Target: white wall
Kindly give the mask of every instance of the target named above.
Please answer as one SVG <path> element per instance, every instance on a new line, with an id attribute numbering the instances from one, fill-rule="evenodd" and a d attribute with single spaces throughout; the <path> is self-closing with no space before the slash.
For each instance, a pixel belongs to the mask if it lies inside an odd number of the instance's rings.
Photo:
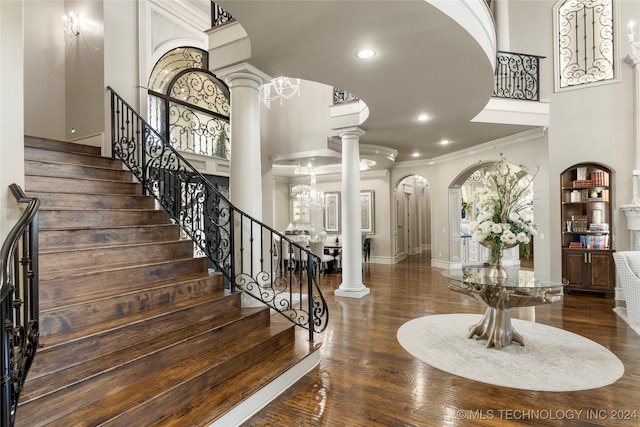
<path id="1" fill-rule="evenodd" d="M 15 183 L 24 188 L 24 131 L 23 120 L 24 114 L 23 107 L 24 103 L 23 84 L 24 66 L 23 27 L 23 3 L 19 1 L 0 1 L 0 238 L 2 243 L 19 218 L 20 210 L 8 188 L 10 184 Z"/>
<path id="2" fill-rule="evenodd" d="M 25 1 L 24 6 L 24 41 L 25 45 L 24 70 L 24 109 L 25 113 L 24 124 L 24 130 L 26 135 L 46 137 L 56 139 L 65 139 L 65 43 L 72 40 L 64 35 L 62 25 L 62 17 L 64 13 L 64 1 Z"/>

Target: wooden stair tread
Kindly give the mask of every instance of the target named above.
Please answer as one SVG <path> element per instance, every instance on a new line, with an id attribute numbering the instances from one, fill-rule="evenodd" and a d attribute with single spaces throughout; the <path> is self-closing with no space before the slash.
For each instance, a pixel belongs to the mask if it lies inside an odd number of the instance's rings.
<path id="1" fill-rule="evenodd" d="M 37 137 L 38 136 L 25 135 L 24 140 L 24 146 L 26 147 L 74 153 L 82 153 L 100 155 L 101 151 L 100 147 L 63 141 L 55 140 L 49 138 Z"/>
<path id="2" fill-rule="evenodd" d="M 30 421 L 41 421 L 48 422 L 60 420 L 69 425 L 85 424 L 98 425 L 117 417 L 115 422 L 121 425 L 132 425 L 123 422 L 120 415 L 140 404 L 148 405 L 177 387 L 181 388 L 181 397 L 186 399 L 185 393 L 189 393 L 191 383 L 208 382 L 211 386 L 232 374 L 234 370 L 245 369 L 242 360 L 256 362 L 265 356 L 254 348 L 263 346 L 271 349 L 288 340 L 284 338 L 275 341 L 271 339 L 290 332 L 291 326 L 286 328 L 265 326 L 254 330 L 228 343 L 222 348 L 206 349 L 200 355 L 197 350 L 176 360 L 159 359 L 155 365 L 162 365 L 160 370 L 145 365 L 145 371 L 138 370 L 135 376 L 114 375 L 114 379 L 105 378 L 101 381 L 82 382 L 74 386 L 69 396 L 64 393 L 58 393 L 46 399 L 47 403 L 39 405 L 42 411 L 30 411 Z M 199 389 L 190 390 L 191 394 L 199 393 Z M 136 419 L 139 425 L 145 423 Z M 225 363 L 234 360 L 231 364 Z M 153 411 L 143 410 L 148 413 Z"/>
<path id="3" fill-rule="evenodd" d="M 275 379 L 280 375 L 320 348 L 321 343 L 311 343 L 306 340 L 307 331 L 299 329 L 295 333 L 297 339 L 288 347 L 279 349 L 268 358 L 248 371 L 240 373 L 222 382 L 214 389 L 208 389 L 194 399 L 192 399 L 173 409 L 171 414 L 147 426 L 149 427 L 182 427 L 186 425 L 197 426 L 207 426 L 224 415 L 232 409 Z M 272 318 L 272 323 L 277 316 L 275 314 Z"/>
<path id="4" fill-rule="evenodd" d="M 234 324 L 239 324 L 238 319 L 244 319 L 252 317 L 265 317 L 266 310 L 258 308 L 240 308 L 240 314 L 233 312 L 225 313 L 218 317 L 195 323 L 157 337 L 151 340 L 142 341 L 125 349 L 102 355 L 85 363 L 57 370 L 50 370 L 37 376 L 31 375 L 27 384 L 21 395 L 21 403 L 24 404 L 32 400 L 44 397 L 69 385 L 77 384 L 78 382 L 85 381 L 98 374 L 115 369 L 119 366 L 157 352 L 164 348 L 181 343 L 208 332 L 228 328 L 233 328 Z M 241 327 L 235 327 L 234 331 L 241 330 Z"/>
<path id="5" fill-rule="evenodd" d="M 119 226 L 89 227 L 51 228 L 39 230 L 39 246 L 42 252 L 53 250 L 61 250 L 73 248 L 84 248 L 100 246 L 104 247 L 147 242 L 154 242 L 180 240 L 180 233 L 179 226 L 169 223 L 161 224 L 130 226 Z"/>
<path id="6" fill-rule="evenodd" d="M 157 318 L 172 313 L 191 308 L 198 305 L 210 303 L 217 298 L 224 298 L 224 293 L 220 292 L 214 295 L 207 295 L 198 297 L 191 300 L 182 302 L 169 306 L 162 306 L 153 308 L 143 312 L 139 312 L 101 323 L 89 325 L 85 327 L 72 329 L 61 333 L 41 338 L 41 340 L 45 346 L 40 352 L 46 352 L 57 346 L 71 342 L 81 338 L 98 335 L 102 333 L 129 326 L 134 323 L 138 323 L 150 318 Z"/>
<path id="7" fill-rule="evenodd" d="M 135 283 L 127 283 L 120 286 L 113 286 L 105 288 L 100 288 L 90 293 L 83 293 L 69 297 L 46 301 L 40 303 L 40 313 L 44 313 L 71 306 L 109 298 L 113 296 L 122 296 L 156 288 L 161 288 L 172 285 L 207 279 L 220 280 L 218 277 L 209 275 L 207 271 L 195 273 L 178 278 L 172 277 L 158 280 L 153 282 L 147 281 Z"/>

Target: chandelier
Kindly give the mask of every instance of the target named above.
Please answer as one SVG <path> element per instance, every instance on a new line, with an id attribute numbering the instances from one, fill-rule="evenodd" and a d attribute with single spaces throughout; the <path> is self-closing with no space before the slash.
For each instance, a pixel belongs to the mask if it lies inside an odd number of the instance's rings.
<path id="1" fill-rule="evenodd" d="M 301 207 L 309 210 L 324 209 L 325 207 L 325 201 L 324 192 L 316 190 L 316 179 L 315 172 L 311 171 L 310 185 L 300 184 L 302 185 L 297 185 L 291 188 L 291 193 L 296 199 L 300 203 Z"/>
<path id="2" fill-rule="evenodd" d="M 299 96 L 300 79 L 291 79 L 288 77 L 276 77 L 272 81 L 261 86 L 259 92 L 259 97 L 268 109 L 272 101 L 279 100 L 282 106 L 282 99 L 289 99 L 298 94 Z"/>

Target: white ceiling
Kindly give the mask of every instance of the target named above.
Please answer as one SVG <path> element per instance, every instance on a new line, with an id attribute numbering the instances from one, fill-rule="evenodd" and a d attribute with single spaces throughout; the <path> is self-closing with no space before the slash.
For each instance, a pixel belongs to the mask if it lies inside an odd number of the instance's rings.
<path id="1" fill-rule="evenodd" d="M 493 70 L 487 55 L 468 31 L 424 0 L 382 1 L 355 0 L 351 1 L 255 1 L 223 0 L 217 2 L 239 22 L 248 34 L 251 45 L 251 64 L 272 76 L 289 76 L 322 83 L 341 88 L 359 97 L 369 107 L 369 117 L 360 127 L 366 131 L 360 143 L 392 148 L 398 151 L 396 161 L 433 158 L 528 130 L 533 126 L 507 125 L 470 122 L 490 100 L 493 86 Z M 377 53 L 375 57 L 367 61 L 356 58 L 356 52 L 364 47 L 373 48 Z M 415 119 L 422 112 L 432 117 L 426 122 L 419 122 Z M 444 139 L 451 141 L 447 146 L 439 143 Z M 413 152 L 420 152 L 420 157 L 411 157 Z"/>

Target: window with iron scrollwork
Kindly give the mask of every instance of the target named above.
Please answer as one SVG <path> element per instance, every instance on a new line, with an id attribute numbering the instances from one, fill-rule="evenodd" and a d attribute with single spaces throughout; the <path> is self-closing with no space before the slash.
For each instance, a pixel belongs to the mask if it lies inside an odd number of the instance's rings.
<path id="1" fill-rule="evenodd" d="M 556 62 L 556 90 L 560 90 L 586 84 L 600 83 L 616 79 L 617 67 L 615 66 L 616 52 L 614 33 L 614 6 L 615 0 L 562 0 L 554 6 L 554 15 Z"/>
<path id="2" fill-rule="evenodd" d="M 168 140 L 175 149 L 191 153 L 228 159 L 230 154 L 229 91 L 225 84 L 216 78 L 208 69 L 208 55 L 206 51 L 191 47 L 176 48 L 165 54 L 156 64 L 149 79 L 148 102 L 149 116 L 148 120 L 152 127 Z"/>

